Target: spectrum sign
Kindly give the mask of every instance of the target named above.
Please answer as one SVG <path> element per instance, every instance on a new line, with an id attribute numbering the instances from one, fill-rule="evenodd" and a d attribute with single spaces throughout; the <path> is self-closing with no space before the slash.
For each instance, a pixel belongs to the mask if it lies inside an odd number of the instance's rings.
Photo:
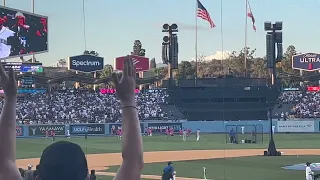
<path id="1" fill-rule="evenodd" d="M 78 56 L 73 56 L 68 58 L 68 70 L 73 70 L 86 73 L 98 71 L 103 70 L 104 66 L 104 58 L 90 55 L 80 55 Z"/>
<path id="2" fill-rule="evenodd" d="M 296 55 L 292 57 L 292 68 L 294 69 L 308 71 L 313 71 L 320 70 L 320 54 L 316 53 L 306 53 L 304 54 Z"/>

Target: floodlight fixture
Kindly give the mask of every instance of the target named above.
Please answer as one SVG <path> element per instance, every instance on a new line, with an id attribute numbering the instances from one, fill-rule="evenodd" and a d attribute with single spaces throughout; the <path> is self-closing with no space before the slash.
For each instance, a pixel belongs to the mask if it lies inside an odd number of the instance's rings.
<path id="1" fill-rule="evenodd" d="M 272 29 L 272 23 L 269 21 L 265 22 L 264 23 L 264 27 L 265 31 L 271 31 Z"/>
<path id="2" fill-rule="evenodd" d="M 282 30 L 282 21 L 276 21 L 274 25 L 272 26 L 274 26 L 273 29 L 276 30 Z"/>
<path id="3" fill-rule="evenodd" d="M 168 36 L 164 36 L 163 39 L 163 40 L 165 43 L 169 42 L 169 37 Z"/>
<path id="4" fill-rule="evenodd" d="M 163 32 L 168 32 L 170 27 L 169 24 L 168 25 L 167 23 L 163 25 L 162 33 Z"/>
<path id="5" fill-rule="evenodd" d="M 173 23 L 171 26 L 172 33 L 173 32 L 178 32 L 178 28 L 177 24 Z"/>

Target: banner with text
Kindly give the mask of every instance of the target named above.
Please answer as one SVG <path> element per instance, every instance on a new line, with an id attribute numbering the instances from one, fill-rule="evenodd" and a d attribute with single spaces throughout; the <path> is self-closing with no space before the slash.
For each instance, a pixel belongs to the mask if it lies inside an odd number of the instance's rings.
<path id="1" fill-rule="evenodd" d="M 315 132 L 315 130 L 314 121 L 278 121 L 277 124 L 277 132 Z"/>
<path id="2" fill-rule="evenodd" d="M 94 135 L 105 134 L 105 125 L 103 124 L 78 124 L 76 125 L 70 125 L 70 134 L 74 134 L 72 135 L 79 134 L 86 134 L 86 131 L 88 135 Z"/>
<path id="3" fill-rule="evenodd" d="M 16 136 L 23 136 L 23 126 L 16 126 Z"/>
<path id="4" fill-rule="evenodd" d="M 155 133 L 160 132 L 165 132 L 165 129 L 172 128 L 174 129 L 174 132 L 179 132 L 182 127 L 182 123 L 148 123 L 148 128 L 151 128 Z"/>
<path id="5" fill-rule="evenodd" d="M 109 124 L 109 134 L 112 134 L 112 130 L 115 130 L 122 129 L 122 124 L 120 123 L 121 124 L 117 123 L 111 123 L 113 124 Z M 141 133 L 145 132 L 144 131 L 144 127 L 143 123 L 140 123 Z"/>
<path id="6" fill-rule="evenodd" d="M 29 131 L 29 136 L 44 136 L 46 135 L 46 131 L 49 131 L 54 130 L 56 136 L 57 135 L 65 135 L 65 125 L 32 125 L 28 127 Z"/>

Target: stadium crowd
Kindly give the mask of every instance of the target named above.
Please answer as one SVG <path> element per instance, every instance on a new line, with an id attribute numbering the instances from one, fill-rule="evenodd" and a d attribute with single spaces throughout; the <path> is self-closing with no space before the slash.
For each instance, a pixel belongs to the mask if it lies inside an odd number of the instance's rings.
<path id="1" fill-rule="evenodd" d="M 121 114 L 120 101 L 117 99 L 115 94 L 102 94 L 98 92 L 81 91 L 81 92 L 72 89 L 70 90 L 56 91 L 49 94 L 35 93 L 37 94 L 30 94 L 23 98 L 18 100 L 17 109 L 17 122 L 21 124 L 24 123 L 36 124 L 69 123 L 82 123 L 87 122 L 94 123 L 117 122 L 121 122 Z M 161 108 L 161 104 L 166 103 L 167 95 L 164 90 L 158 90 L 156 91 L 144 91 L 136 94 L 136 98 L 138 106 L 137 107 L 139 111 L 139 119 L 153 119 L 171 117 L 171 113 L 164 112 Z M 1 108 L 4 102 L 0 102 Z"/>
<path id="2" fill-rule="evenodd" d="M 282 112 L 278 114 L 281 118 L 285 117 L 292 118 L 316 118 L 320 117 L 320 93 L 318 92 L 309 92 L 297 91 L 289 92 L 291 91 L 287 92 L 283 92 L 278 99 L 280 104 L 287 104 L 292 105 L 290 109 L 286 112 Z"/>
<path id="3" fill-rule="evenodd" d="M 119 101 L 114 93 L 104 94 L 99 92 L 85 91 L 80 91 L 73 89 L 67 89 L 54 91 L 49 94 L 42 93 L 28 94 L 25 98 L 18 99 L 16 119 L 19 124 L 36 124 L 69 123 L 96 123 L 121 122 L 121 110 Z M 278 102 L 281 107 L 284 106 L 291 107 L 275 113 L 275 118 L 282 120 L 293 118 L 313 118 L 320 117 L 320 93 L 316 92 L 292 91 L 285 91 L 278 97 Z M 145 90 L 135 94 L 136 96 L 139 119 L 141 120 L 148 119 L 175 119 L 174 114 L 163 110 L 161 104 L 168 104 L 168 95 L 165 90 L 161 89 L 156 90 Z M 2 111 L 3 101 L 0 101 L 0 109 Z"/>

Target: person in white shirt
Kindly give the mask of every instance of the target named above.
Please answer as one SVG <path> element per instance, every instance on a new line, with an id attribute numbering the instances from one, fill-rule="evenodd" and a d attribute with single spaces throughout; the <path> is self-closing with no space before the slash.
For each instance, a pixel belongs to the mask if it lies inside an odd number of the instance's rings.
<path id="1" fill-rule="evenodd" d="M 70 130 L 68 128 L 67 133 L 67 138 L 70 138 Z"/>
<path id="2" fill-rule="evenodd" d="M 200 139 L 200 129 L 197 129 L 196 134 L 196 140 L 199 141 Z"/>
<path id="3" fill-rule="evenodd" d="M 241 133 L 244 134 L 245 132 L 245 127 L 243 126 L 241 126 Z"/>
<path id="4" fill-rule="evenodd" d="M 9 56 L 11 52 L 11 45 L 8 45 L 8 41 L 7 43 L 8 37 L 14 36 L 14 32 L 12 31 L 8 28 L 2 25 L 5 21 L 4 19 L 0 17 L 0 57 L 1 59 L 9 57 Z"/>
<path id="5" fill-rule="evenodd" d="M 187 134 L 187 130 L 185 128 L 183 131 L 183 141 L 186 141 Z"/>
<path id="6" fill-rule="evenodd" d="M 312 163 L 308 162 L 306 164 L 306 180 L 313 180 L 313 178 L 314 172 L 312 171 L 310 166 L 311 164 Z"/>

